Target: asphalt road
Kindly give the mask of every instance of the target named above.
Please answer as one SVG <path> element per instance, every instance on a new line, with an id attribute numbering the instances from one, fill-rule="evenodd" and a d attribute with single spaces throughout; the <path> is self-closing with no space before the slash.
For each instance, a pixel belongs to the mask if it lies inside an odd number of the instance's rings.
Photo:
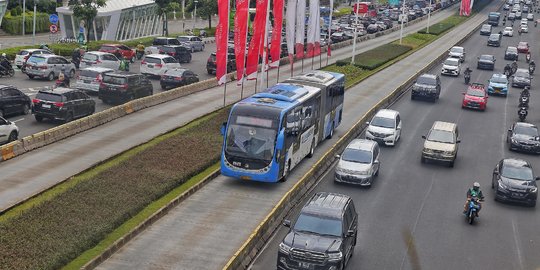
<path id="1" fill-rule="evenodd" d="M 489 98 L 487 110 L 483 112 L 461 109 L 462 93 L 466 88 L 462 74 L 458 78 L 442 77 L 442 92 L 439 102 L 410 101 L 410 92 L 390 108 L 400 111 L 403 122 L 402 138 L 396 147 L 381 147 L 381 171 L 372 188 L 367 189 L 349 185 L 337 184 L 333 182 L 334 168 L 329 171 L 314 190 L 347 194 L 353 198 L 359 217 L 358 243 L 347 269 L 538 269 L 540 265 L 540 236 L 537 232 L 540 216 L 536 208 L 494 202 L 494 193 L 490 188 L 493 168 L 500 159 L 510 157 L 522 158 L 532 163 L 536 176 L 540 176 L 540 160 L 538 156 L 519 153 L 509 151 L 505 142 L 507 129 L 517 120 L 517 108 L 520 89 L 512 87 L 507 98 L 494 96 Z M 487 37 L 476 34 L 463 44 L 467 52 L 467 58 L 463 67 L 470 66 L 473 70 L 471 82 L 486 83 L 494 72 L 501 73 L 506 62 L 503 57 L 506 46 L 516 46 L 519 40 L 530 41 L 533 57 L 539 55 L 539 30 L 530 23 L 530 33 L 518 36 L 516 22 L 514 38 L 504 37 L 500 48 L 486 47 Z M 454 169 L 433 163 L 423 164 L 419 161 L 423 142 L 421 136 L 426 134 L 433 122 L 438 120 L 458 123 L 461 141 Z M 467 189 L 477 180 L 482 186 L 486 198 L 479 218 L 474 226 L 469 225 L 461 213 Z M 280 227 L 266 247 L 252 265 L 251 270 L 276 269 L 278 245 L 288 232 L 288 228 Z M 540 77 L 537 73 L 533 82 L 528 122 L 540 124 L 540 96 L 537 81 Z M 476 70 L 476 57 L 482 54 L 494 54 L 497 58 L 495 72 Z M 526 67 L 525 58 L 522 54 L 518 62 L 520 67 Z M 289 218 L 293 220 L 302 205 L 298 205 Z M 430 72 L 440 74 L 440 64 Z M 496 32 L 503 28 L 498 26 Z"/>
<path id="2" fill-rule="evenodd" d="M 13 85 L 31 97 L 31 98 L 35 96 L 39 90 L 53 86 L 55 82 L 54 81 L 40 80 L 34 80 L 30 79 L 23 73 L 16 69 L 15 76 L 11 78 L 5 77 L 0 78 L 0 84 Z M 56 126 L 62 124 L 62 123 L 50 121 L 46 121 L 39 123 L 34 119 L 33 115 L 14 115 L 16 116 L 11 116 L 7 119 L 16 123 L 20 130 L 20 137 L 31 135 L 36 133 Z M 200 81 L 214 77 L 216 75 L 208 75 L 206 68 L 206 63 L 210 53 L 215 52 L 215 43 L 210 43 L 205 45 L 205 50 L 201 52 L 196 52 L 192 54 L 192 61 L 189 63 L 183 63 L 180 65 L 193 71 L 198 75 Z M 100 112 L 113 106 L 104 103 L 95 96 L 91 96 L 96 102 L 96 112 Z M 151 78 L 152 83 L 153 85 L 154 93 L 162 92 L 158 78 Z M 130 65 L 130 71 L 136 73 L 140 73 L 140 60 L 137 60 L 136 62 Z M 74 84 L 74 79 L 71 80 Z"/>

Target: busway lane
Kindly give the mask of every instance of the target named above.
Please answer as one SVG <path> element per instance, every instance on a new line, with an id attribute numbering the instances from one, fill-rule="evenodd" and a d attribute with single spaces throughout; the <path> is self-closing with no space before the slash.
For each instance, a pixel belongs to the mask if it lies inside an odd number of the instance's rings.
<path id="1" fill-rule="evenodd" d="M 292 173 L 288 182 L 277 185 L 271 185 L 259 183 L 242 182 L 224 177 L 219 177 L 175 208 L 165 217 L 155 223 L 151 227 L 131 241 L 101 265 L 98 269 L 178 269 L 218 269 L 222 267 L 247 238 L 251 232 L 288 189 L 308 170 L 313 161 L 304 160 Z M 325 142 L 316 150 L 314 159 L 319 159 L 330 146 L 351 127 L 366 110 L 385 96 L 393 89 L 409 78 L 414 71 L 424 67 L 427 63 L 418 59 L 435 59 L 441 51 L 447 49 L 465 35 L 467 29 L 474 29 L 474 24 L 483 21 L 487 11 L 481 17 L 477 17 L 453 30 L 451 34 L 445 36 L 396 64 L 373 76 L 346 92 L 344 117 L 342 125 L 338 129 L 335 138 Z M 207 229 L 202 231 L 193 229 L 195 225 Z M 494 6 L 500 2 L 494 1 Z M 225 211 L 226 215 L 221 214 Z"/>
<path id="2" fill-rule="evenodd" d="M 400 111 L 404 123 L 402 139 L 395 148 L 383 147 L 381 153 L 381 173 L 371 189 L 333 183 L 333 169 L 325 176 L 316 190 L 343 193 L 353 197 L 359 217 L 358 245 L 347 269 L 415 269 L 419 266 L 424 269 L 464 269 L 469 268 L 492 269 L 534 269 L 540 266 L 540 260 L 537 255 L 539 238 L 536 232 L 540 217 L 534 208 L 495 203 L 490 189 L 491 173 L 496 163 L 503 157 L 517 157 L 529 160 L 536 169 L 536 174 L 540 176 L 540 159 L 536 156 L 508 151 L 505 142 L 506 129 L 517 120 L 517 105 L 520 89 L 511 88 L 508 98 L 494 96 L 489 98 L 487 112 L 481 112 L 461 109 L 462 93 L 465 88 L 462 74 L 459 78 L 442 77 L 443 94 L 437 103 L 411 101 L 408 93 L 391 108 Z M 421 138 L 436 120 L 457 122 L 460 130 L 461 142 L 455 168 L 450 168 L 437 164 L 420 164 L 420 155 L 423 142 Z M 501 72 L 506 62 L 503 58 L 507 44 L 517 45 L 520 36 L 504 37 L 501 48 L 485 46 L 487 37 L 476 34 L 463 44 L 467 51 L 465 65 L 473 68 L 472 81 L 486 83 L 493 72 L 476 70 L 476 55 L 493 53 L 497 58 L 495 72 Z M 477 224 L 473 226 L 468 225 L 461 213 L 467 189 L 474 181 L 479 181 L 487 198 Z M 287 228 L 281 227 L 254 263 L 251 269 L 275 269 L 278 245 L 287 232 Z M 538 108 L 540 101 L 537 83 L 533 80 L 529 121 L 539 125 Z M 538 30 L 522 35 L 520 39 L 539 40 Z M 525 66 L 525 60 L 522 54 L 518 65 Z M 440 73 L 440 65 L 433 69 L 432 73 Z M 296 208 L 290 216 L 295 217 L 300 208 Z M 410 258 L 409 253 L 417 253 L 417 259 Z M 539 49 L 538 44 L 531 44 L 534 51 Z"/>

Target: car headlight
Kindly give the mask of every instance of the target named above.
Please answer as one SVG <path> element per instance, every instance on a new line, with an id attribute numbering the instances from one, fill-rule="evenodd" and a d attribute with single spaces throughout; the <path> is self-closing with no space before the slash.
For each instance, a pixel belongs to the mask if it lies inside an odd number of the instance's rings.
<path id="1" fill-rule="evenodd" d="M 532 187 L 534 188 L 531 188 L 530 192 L 532 193 L 536 193 L 538 189 L 537 187 Z"/>
<path id="2" fill-rule="evenodd" d="M 502 189 L 507 190 L 508 188 L 505 184 L 501 183 L 503 182 L 499 180 L 498 183 L 499 188 Z"/>
<path id="3" fill-rule="evenodd" d="M 512 143 L 516 144 L 519 142 L 514 138 L 512 136 L 511 141 Z"/>
<path id="4" fill-rule="evenodd" d="M 444 154 L 447 155 L 453 155 L 454 154 L 453 151 L 444 151 Z"/>
<path id="5" fill-rule="evenodd" d="M 429 149 L 424 149 L 424 152 L 429 153 L 433 153 L 433 150 L 428 148 Z"/>
<path id="6" fill-rule="evenodd" d="M 291 247 L 287 245 L 282 242 L 282 243 L 279 244 L 279 250 L 284 253 L 287 254 L 289 254 Z"/>
<path id="7" fill-rule="evenodd" d="M 341 252 L 333 253 L 329 253 L 328 256 L 329 260 L 341 260 L 343 256 L 342 252 L 340 251 Z"/>

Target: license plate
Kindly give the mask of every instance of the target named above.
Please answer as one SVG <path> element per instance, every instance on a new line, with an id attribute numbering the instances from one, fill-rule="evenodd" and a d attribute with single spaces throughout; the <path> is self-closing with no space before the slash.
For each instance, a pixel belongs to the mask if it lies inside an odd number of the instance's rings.
<path id="1" fill-rule="evenodd" d="M 148 68 L 153 68 L 155 66 L 151 65 L 147 65 Z"/>
<path id="2" fill-rule="evenodd" d="M 310 263 L 303 262 L 299 262 L 299 266 L 304 269 L 310 269 L 311 265 Z"/>
<path id="3" fill-rule="evenodd" d="M 51 107 L 51 105 L 49 104 L 43 104 L 42 106 L 43 108 L 47 108 L 50 109 Z"/>
<path id="4" fill-rule="evenodd" d="M 87 84 L 91 82 L 90 80 L 84 80 L 84 83 L 88 83 Z"/>
<path id="5" fill-rule="evenodd" d="M 522 197 L 520 193 L 512 193 L 512 196 L 515 197 Z"/>
<path id="6" fill-rule="evenodd" d="M 116 89 L 113 87 L 108 87 L 108 90 L 110 90 L 114 91 Z"/>
<path id="7" fill-rule="evenodd" d="M 32 68 L 32 69 L 37 70 L 39 68 L 35 66 L 33 67 Z"/>

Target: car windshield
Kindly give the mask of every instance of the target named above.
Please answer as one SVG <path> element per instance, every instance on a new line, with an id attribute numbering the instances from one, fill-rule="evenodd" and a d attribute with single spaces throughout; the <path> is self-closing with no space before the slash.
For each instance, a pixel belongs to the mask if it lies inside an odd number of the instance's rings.
<path id="1" fill-rule="evenodd" d="M 103 79 L 103 82 L 111 84 L 121 85 L 127 83 L 127 81 L 125 77 L 121 77 L 111 76 L 105 75 Z"/>
<path id="2" fill-rule="evenodd" d="M 97 78 L 97 76 L 99 73 L 99 72 L 92 70 L 88 70 L 82 69 L 84 70 L 80 70 L 80 72 L 79 76 L 82 77 L 86 77 Z"/>
<path id="3" fill-rule="evenodd" d="M 178 37 L 177 40 L 179 40 L 181 42 L 188 42 L 189 41 L 189 37 Z"/>
<path id="4" fill-rule="evenodd" d="M 95 54 L 85 53 L 83 57 L 83 60 L 92 61 L 94 61 L 98 60 L 99 56 Z"/>
<path id="5" fill-rule="evenodd" d="M 370 124 L 373 126 L 381 127 L 386 128 L 394 128 L 395 126 L 395 120 L 391 118 L 379 117 L 374 117 L 371 122 Z"/>
<path id="6" fill-rule="evenodd" d="M 178 62 L 175 58 L 171 57 L 165 57 L 167 58 L 163 58 L 163 61 L 166 63 L 178 63 Z"/>
<path id="7" fill-rule="evenodd" d="M 454 47 L 449 51 L 456 53 L 462 53 L 464 49 L 461 47 Z"/>
<path id="8" fill-rule="evenodd" d="M 63 96 L 61 95 L 51 93 L 43 92 L 38 92 L 37 96 L 36 94 L 36 99 L 41 100 L 55 102 L 62 102 L 63 100 Z"/>
<path id="9" fill-rule="evenodd" d="M 419 84 L 436 85 L 436 80 L 433 78 L 421 76 L 421 77 L 418 78 L 417 83 Z"/>
<path id="10" fill-rule="evenodd" d="M 478 89 L 470 88 L 467 91 L 467 95 L 470 96 L 480 97 L 484 97 L 485 95 L 484 91 Z"/>
<path id="11" fill-rule="evenodd" d="M 508 47 L 507 50 L 508 53 L 517 53 L 517 48 L 515 47 Z"/>
<path id="12" fill-rule="evenodd" d="M 490 55 L 482 55 L 481 57 L 480 55 L 480 60 L 492 61 L 493 57 Z"/>
<path id="13" fill-rule="evenodd" d="M 317 234 L 319 235 L 342 236 L 342 223 L 340 220 L 318 216 L 306 214 L 300 214 L 294 226 L 294 230 L 297 232 L 305 232 Z"/>
<path id="14" fill-rule="evenodd" d="M 518 47 L 527 47 L 528 44 L 524 42 L 520 42 L 518 45 Z"/>
<path id="15" fill-rule="evenodd" d="M 504 31 L 511 32 L 514 30 L 510 27 L 506 27 L 504 30 Z"/>
<path id="16" fill-rule="evenodd" d="M 166 70 L 165 73 L 166 75 L 175 76 L 182 76 L 185 70 L 169 69 L 170 70 Z"/>
<path id="17" fill-rule="evenodd" d="M 453 66 L 458 66 L 458 61 L 454 59 L 449 59 L 445 60 L 444 64 L 446 65 Z"/>
<path id="18" fill-rule="evenodd" d="M 161 62 L 161 60 L 157 58 L 151 57 L 145 57 L 143 61 L 144 62 L 151 64 L 160 64 Z"/>
<path id="19" fill-rule="evenodd" d="M 454 137 L 453 133 L 448 131 L 439 130 L 433 129 L 435 130 L 431 130 L 430 134 L 428 135 L 427 140 L 430 141 L 444 143 L 455 143 Z"/>
<path id="20" fill-rule="evenodd" d="M 507 84 L 508 82 L 508 81 L 505 77 L 501 76 L 497 76 L 496 78 L 495 76 L 491 78 L 490 82 L 495 83 Z"/>
<path id="21" fill-rule="evenodd" d="M 517 77 L 528 78 L 529 76 L 528 72 L 524 71 L 522 71 L 518 70 L 515 75 L 515 77 Z"/>
<path id="22" fill-rule="evenodd" d="M 361 150 L 349 148 L 346 148 L 343 153 L 341 159 L 345 161 L 359 163 L 370 164 L 372 159 L 372 153 L 369 151 L 365 150 Z"/>
<path id="23" fill-rule="evenodd" d="M 482 30 L 490 30 L 491 28 L 491 26 L 489 25 L 483 25 L 482 28 Z"/>
<path id="24" fill-rule="evenodd" d="M 45 57 L 35 56 L 31 56 L 28 60 L 28 62 L 35 63 L 37 64 L 46 62 L 46 58 Z"/>
<path id="25" fill-rule="evenodd" d="M 531 168 L 523 166 L 511 165 L 506 165 L 502 167 L 501 175 L 504 177 L 514 179 L 514 180 L 531 181 L 533 180 L 533 173 Z"/>
<path id="26" fill-rule="evenodd" d="M 271 161 L 272 159 L 277 132 L 277 124 L 275 120 L 251 116 L 236 115 L 232 117 L 235 121 L 228 125 L 226 148 L 225 150 L 228 154 L 245 158 L 267 161 Z"/>
<path id="27" fill-rule="evenodd" d="M 538 135 L 538 131 L 536 127 L 532 126 L 527 127 L 525 126 L 521 126 L 517 125 L 514 129 L 514 133 L 517 134 L 530 136 L 535 137 L 539 136 Z"/>
<path id="28" fill-rule="evenodd" d="M 112 46 L 110 46 L 102 45 L 100 49 L 100 50 L 105 51 L 113 51 L 117 49 L 116 47 Z"/>
<path id="29" fill-rule="evenodd" d="M 499 39 L 499 35 L 497 34 L 493 34 L 488 38 L 491 40 L 498 40 Z"/>

